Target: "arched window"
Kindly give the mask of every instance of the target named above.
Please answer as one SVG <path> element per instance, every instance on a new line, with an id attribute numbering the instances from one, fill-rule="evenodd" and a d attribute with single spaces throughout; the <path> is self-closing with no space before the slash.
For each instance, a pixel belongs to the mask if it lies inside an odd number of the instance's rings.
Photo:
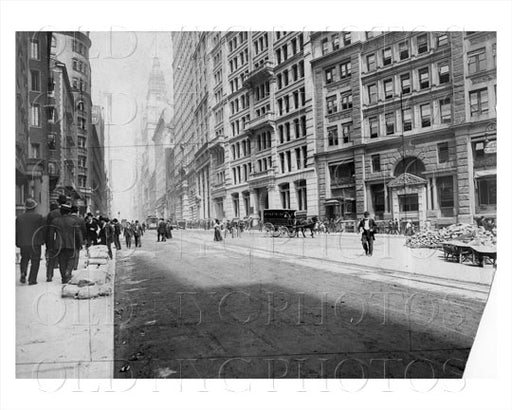
<path id="1" fill-rule="evenodd" d="M 397 177 L 403 173 L 407 173 L 419 176 L 422 176 L 423 172 L 425 172 L 425 167 L 423 163 L 419 158 L 415 157 L 404 157 L 396 166 L 394 172 L 394 176 Z"/>
<path id="2" fill-rule="evenodd" d="M 77 104 L 77 110 L 82 111 L 84 111 L 84 105 L 83 101 L 79 101 Z"/>

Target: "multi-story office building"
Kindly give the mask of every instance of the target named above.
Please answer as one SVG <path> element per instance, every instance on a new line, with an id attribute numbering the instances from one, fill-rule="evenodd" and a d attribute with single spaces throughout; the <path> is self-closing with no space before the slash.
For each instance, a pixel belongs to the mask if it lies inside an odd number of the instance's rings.
<path id="1" fill-rule="evenodd" d="M 77 133 L 77 139 L 75 147 L 71 147 L 71 140 L 67 147 L 70 150 L 76 150 L 77 158 L 74 168 L 77 178 L 78 185 L 77 189 L 79 196 L 76 200 L 82 213 L 86 211 L 91 204 L 92 188 L 91 184 L 92 176 L 92 166 L 93 158 L 89 153 L 90 149 L 92 129 L 91 122 L 91 111 L 92 107 L 91 94 L 91 72 L 89 60 L 89 51 L 91 43 L 87 32 L 53 32 L 51 39 L 51 51 L 52 57 L 63 63 L 66 67 L 71 85 L 75 105 L 74 116 L 74 122 Z"/>
<path id="2" fill-rule="evenodd" d="M 167 105 L 167 95 L 165 79 L 158 57 L 154 57 L 152 63 L 152 67 L 148 81 L 148 87 L 141 126 L 141 133 L 136 143 L 137 147 L 137 159 L 138 181 L 137 187 L 138 207 L 135 211 L 136 215 L 143 220 L 150 215 L 155 215 L 157 206 L 156 183 L 155 153 L 158 152 L 158 148 L 154 144 L 153 138 L 159 122 L 162 111 Z"/>
<path id="3" fill-rule="evenodd" d="M 305 210 L 311 214 L 317 214 L 316 177 L 313 158 L 315 148 L 313 134 L 312 90 L 310 76 L 307 33 L 273 32 L 188 33 L 174 33 L 174 65 L 175 113 L 174 120 L 176 180 L 180 190 L 176 215 L 177 219 L 203 220 L 212 218 L 261 217 L 262 209 L 288 207 Z M 187 95 L 193 89 L 194 95 Z"/>
<path id="4" fill-rule="evenodd" d="M 51 75 L 48 92 L 48 144 L 49 152 L 48 163 L 50 182 L 50 196 L 52 200 L 56 200 L 59 194 L 64 194 L 75 200 L 81 197 L 78 190 L 77 167 L 79 157 L 78 148 L 85 148 L 86 137 L 77 137 L 77 131 L 75 123 L 75 101 L 66 66 L 61 62 L 52 57 L 50 65 Z"/>
<path id="5" fill-rule="evenodd" d="M 16 131 L 16 214 L 20 213 L 24 211 L 24 204 L 25 200 L 29 194 L 30 176 L 28 161 L 29 127 L 29 117 L 31 114 L 31 106 L 29 103 L 29 77 L 30 73 L 28 61 L 30 32 L 17 32 L 15 37 L 16 45 L 16 123 L 15 127 Z"/>
<path id="6" fill-rule="evenodd" d="M 105 153 L 105 130 L 103 114 L 103 107 L 99 106 L 93 106 L 92 109 L 91 121 L 92 127 L 91 140 L 89 153 L 92 159 L 91 176 L 92 200 L 90 206 L 90 211 L 94 214 L 109 215 L 109 202 L 110 191 L 108 187 L 108 183 L 106 174 Z"/>
<path id="7" fill-rule="evenodd" d="M 496 115 L 493 104 L 495 96 L 495 61 L 491 58 L 495 45 L 495 36 L 490 33 L 399 32 L 343 32 L 339 33 L 312 33 L 315 94 L 317 159 L 320 211 L 321 216 L 353 220 L 367 210 L 379 219 L 394 218 L 417 221 L 432 220 L 440 224 L 471 220 L 479 203 L 495 201 L 495 154 L 484 154 L 484 144 L 488 153 L 495 134 L 493 126 Z M 472 170 L 481 165 L 471 159 L 477 150 L 486 166 L 494 166 L 494 170 Z M 484 195 L 476 191 L 473 184 L 483 187 Z M 485 203 L 480 210 L 492 211 L 492 207 Z M 483 68 L 478 68 L 478 57 L 484 61 Z"/>
<path id="8" fill-rule="evenodd" d="M 26 187 L 25 195 L 34 198 L 39 204 L 37 210 L 43 214 L 49 211 L 49 189 L 50 183 L 48 169 L 49 144 L 48 137 L 48 112 L 47 108 L 49 75 L 49 35 L 45 32 L 30 32 L 21 34 L 27 44 L 20 44 L 21 47 L 26 47 L 28 60 L 26 65 L 28 78 L 28 106 L 29 110 L 28 123 L 28 135 L 26 159 Z"/>

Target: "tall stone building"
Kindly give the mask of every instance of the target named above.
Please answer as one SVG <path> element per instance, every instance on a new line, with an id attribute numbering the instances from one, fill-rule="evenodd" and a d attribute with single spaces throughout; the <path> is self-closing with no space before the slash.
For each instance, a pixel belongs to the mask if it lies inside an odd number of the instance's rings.
<path id="1" fill-rule="evenodd" d="M 73 167 L 75 171 L 77 180 L 77 191 L 79 196 L 76 200 L 82 214 L 90 207 L 92 198 L 92 167 L 93 159 L 90 153 L 92 129 L 91 120 L 92 101 L 91 96 L 91 72 L 89 60 L 89 51 L 91 43 L 87 32 L 52 32 L 51 51 L 53 58 L 64 64 L 67 70 L 74 100 L 75 108 L 73 118 L 77 134 L 75 147 L 69 140 L 66 148 L 68 152 L 66 156 L 70 155 L 70 151 L 76 152 L 77 157 Z"/>
<path id="2" fill-rule="evenodd" d="M 201 33 L 184 32 L 173 33 L 174 55 L 174 78 L 175 100 L 174 130 L 176 145 L 174 152 L 177 219 L 200 220 L 215 218 L 252 217 L 256 219 L 261 217 L 263 209 L 289 207 L 304 210 L 311 214 L 317 214 L 316 176 L 313 158 L 315 148 L 313 130 L 312 91 L 309 64 L 308 34 L 287 32 L 215 32 Z"/>
<path id="3" fill-rule="evenodd" d="M 105 126 L 103 112 L 103 107 L 99 106 L 93 106 L 91 119 L 92 129 L 90 147 L 89 151 L 92 160 L 91 167 L 91 181 L 92 195 L 91 199 L 90 210 L 93 214 L 110 215 L 109 203 L 110 199 L 110 191 L 108 184 L 106 173 L 105 154 Z"/>
<path id="4" fill-rule="evenodd" d="M 491 170 L 473 173 L 473 154 L 477 145 L 484 158 L 484 146 L 495 140 L 495 62 L 491 56 L 496 44 L 493 33 L 429 32 L 357 32 L 325 33 L 319 32 L 312 35 L 316 118 L 317 164 L 319 179 L 320 216 L 355 220 L 366 209 L 378 219 L 409 219 L 418 223 L 430 220 L 439 224 L 448 224 L 460 221 L 471 221 L 476 212 L 476 203 L 495 202 L 496 183 Z M 495 160 L 486 158 L 483 162 L 495 168 Z M 491 205 L 480 206 L 494 216 Z M 480 66 L 472 61 L 478 58 L 485 62 Z M 478 192 L 474 189 L 474 183 L 484 188 Z M 478 51 L 482 57 L 472 56 Z M 480 194 L 484 189 L 490 193 Z"/>
<path id="5" fill-rule="evenodd" d="M 31 106 L 29 103 L 29 47 L 28 47 L 30 35 L 28 32 L 17 32 L 15 37 L 16 45 L 16 121 L 15 125 L 16 135 L 16 204 L 16 214 L 24 212 L 24 202 L 29 194 L 30 174 L 28 161 L 29 133 L 29 117 L 31 114 Z"/>
<path id="6" fill-rule="evenodd" d="M 154 57 L 152 63 L 152 67 L 148 81 L 148 87 L 141 126 L 141 132 L 139 137 L 136 142 L 137 147 L 137 164 L 138 176 L 137 197 L 138 209 L 135 210 L 135 215 L 144 220 L 147 216 L 156 214 L 156 203 L 157 199 L 156 195 L 155 154 L 156 149 L 153 139 L 162 111 L 167 105 L 167 95 L 165 79 L 158 57 Z"/>

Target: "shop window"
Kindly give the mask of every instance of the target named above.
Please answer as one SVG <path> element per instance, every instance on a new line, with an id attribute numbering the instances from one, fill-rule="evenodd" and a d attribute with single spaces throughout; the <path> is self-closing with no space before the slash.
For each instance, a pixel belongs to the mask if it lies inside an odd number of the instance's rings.
<path id="1" fill-rule="evenodd" d="M 477 179 L 478 197 L 479 205 L 497 205 L 497 189 L 496 178 Z"/>

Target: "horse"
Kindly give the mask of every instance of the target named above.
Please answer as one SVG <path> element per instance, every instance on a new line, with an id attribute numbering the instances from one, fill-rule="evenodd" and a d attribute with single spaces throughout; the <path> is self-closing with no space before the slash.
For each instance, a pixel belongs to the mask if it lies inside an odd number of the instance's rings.
<path id="1" fill-rule="evenodd" d="M 318 229 L 317 228 L 318 219 L 315 215 L 315 217 L 313 217 L 309 220 L 305 220 L 305 224 L 300 223 L 295 226 L 295 231 L 297 235 L 297 237 L 299 237 L 298 233 L 301 232 L 304 238 L 306 237 L 305 232 L 306 229 L 309 229 L 311 233 L 311 237 L 314 237 L 314 231 Z"/>

